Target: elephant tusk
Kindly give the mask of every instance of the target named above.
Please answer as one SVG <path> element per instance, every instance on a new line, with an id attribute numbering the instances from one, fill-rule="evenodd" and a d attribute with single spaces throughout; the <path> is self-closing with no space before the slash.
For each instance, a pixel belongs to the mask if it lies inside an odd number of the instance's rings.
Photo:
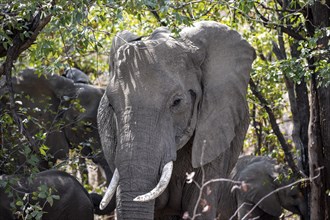
<path id="1" fill-rule="evenodd" d="M 143 195 L 137 196 L 137 197 L 132 200 L 134 201 L 143 202 L 147 202 L 155 199 L 165 190 L 170 181 L 173 169 L 173 161 L 170 161 L 163 167 L 162 174 L 158 183 L 154 189 L 147 193 Z"/>
<path id="2" fill-rule="evenodd" d="M 116 168 L 114 174 L 106 191 L 105 195 L 104 195 L 99 207 L 101 209 L 99 210 L 104 210 L 112 198 L 117 188 L 119 181 L 119 174 L 117 169 Z"/>

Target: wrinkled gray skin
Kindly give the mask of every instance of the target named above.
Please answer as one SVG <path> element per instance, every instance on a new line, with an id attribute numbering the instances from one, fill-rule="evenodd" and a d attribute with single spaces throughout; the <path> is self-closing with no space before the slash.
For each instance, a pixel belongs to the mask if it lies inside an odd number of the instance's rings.
<path id="1" fill-rule="evenodd" d="M 225 193 L 221 197 L 219 207 L 220 216 L 219 217 L 220 220 L 227 220 L 234 216 L 235 211 L 241 206 L 235 219 L 242 219 L 251 209 L 261 199 L 278 188 L 288 185 L 296 180 L 292 177 L 285 177 L 287 172 L 287 168 L 279 165 L 273 160 L 267 157 L 261 156 L 243 156 L 238 159 L 237 163 L 231 173 L 229 178 L 235 181 L 244 181 L 244 187 L 234 187 L 234 183 L 222 182 L 222 189 Z M 288 187 L 266 197 L 251 213 L 246 219 L 251 219 L 256 218 L 262 220 L 278 219 L 282 213 L 282 208 L 286 209 L 296 214 L 301 215 L 302 219 L 307 220 L 308 216 L 307 204 L 305 200 L 302 192 L 299 188 L 299 184 L 294 187 Z"/>
<path id="2" fill-rule="evenodd" d="M 71 79 L 76 83 L 81 83 L 90 84 L 90 81 L 89 76 L 80 70 L 76 68 L 71 67 L 71 68 L 66 69 L 64 73 L 61 75 L 67 78 Z"/>
<path id="3" fill-rule="evenodd" d="M 249 117 L 246 99 L 246 92 L 252 63 L 255 55 L 252 47 L 236 32 L 216 22 L 200 22 L 189 28 L 184 28 L 179 38 L 173 38 L 165 28 L 158 28 L 149 38 L 140 40 L 137 36 L 127 31 L 118 34 L 113 40 L 110 58 L 112 72 L 110 82 L 100 103 L 98 115 L 99 132 L 105 156 L 112 170 L 119 169 L 119 184 L 117 190 L 117 219 L 154 219 L 154 214 L 161 219 L 167 216 L 182 216 L 187 210 L 191 217 L 200 192 L 195 184 L 186 184 L 186 173 L 195 172 L 195 182 L 202 183 L 202 166 L 205 172 L 204 181 L 220 177 L 227 177 L 238 158 L 249 123 Z M 156 186 L 164 165 L 170 161 L 175 161 L 170 183 L 161 196 L 148 202 L 137 202 L 132 200 L 137 196 L 147 193 Z M 203 194 L 202 199 L 210 205 L 210 209 L 206 212 L 201 213 L 203 206 L 198 204 L 197 212 L 202 214 L 196 219 L 214 219 L 217 215 L 217 202 L 221 194 L 217 183 L 211 183 L 208 188 L 213 192 Z"/>
<path id="4" fill-rule="evenodd" d="M 72 220 L 93 220 L 93 205 L 86 190 L 84 188 L 74 177 L 62 171 L 52 170 L 48 170 L 39 173 L 33 178 L 31 184 L 26 177 L 8 176 L 2 176 L 1 179 L 7 179 L 11 178 L 15 180 L 13 183 L 10 183 L 10 192 L 19 195 L 22 199 L 24 195 L 23 193 L 27 193 L 38 192 L 38 186 L 45 185 L 52 189 L 52 195 L 57 195 L 61 198 L 59 200 L 55 199 L 52 206 L 43 199 L 33 200 L 30 196 L 29 201 L 32 204 L 39 202 L 40 205 L 46 204 L 43 209 L 45 213 L 42 219 L 51 220 L 57 220 L 61 219 Z M 4 188 L 0 188 L 0 220 L 10 220 L 19 219 L 12 212 L 10 205 L 12 201 L 12 197 L 8 197 L 8 193 L 6 193 Z M 19 177 L 19 182 L 15 179 Z"/>
<path id="5" fill-rule="evenodd" d="M 104 89 L 91 85 L 76 83 L 70 79 L 56 75 L 45 75 L 38 76 L 33 69 L 26 69 L 13 78 L 13 87 L 15 94 L 21 94 L 21 97 L 17 97 L 15 101 L 21 101 L 21 105 L 16 104 L 19 107 L 28 108 L 27 115 L 38 120 L 40 128 L 35 121 L 31 120 L 27 123 L 27 130 L 33 135 L 42 129 L 48 133 L 44 144 L 49 147 L 48 153 L 54 157 L 51 161 L 54 162 L 58 159 L 66 159 L 70 148 L 75 147 L 79 145 L 83 147 L 81 152 L 83 156 L 88 156 L 94 160 L 97 164 L 102 164 L 104 169 L 109 170 L 103 155 L 94 155 L 99 150 L 101 145 L 97 129 L 97 122 L 96 118 L 98 105 L 104 91 Z M 49 169 L 47 161 L 43 161 L 40 165 L 40 169 Z M 62 121 L 64 125 L 57 127 L 55 126 L 58 121 Z M 79 105 L 72 104 L 73 101 L 79 102 Z M 1 90 L 1 95 L 5 92 Z M 31 98 L 26 99 L 27 95 Z M 6 101 L 2 98 L 2 102 Z M 39 142 L 35 144 L 39 146 Z M 11 143 L 10 139 L 8 144 Z"/>

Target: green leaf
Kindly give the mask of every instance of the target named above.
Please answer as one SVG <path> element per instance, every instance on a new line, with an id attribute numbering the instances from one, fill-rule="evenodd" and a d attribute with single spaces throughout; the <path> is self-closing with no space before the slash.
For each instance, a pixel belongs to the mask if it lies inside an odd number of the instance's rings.
<path id="1" fill-rule="evenodd" d="M 24 205 L 23 201 L 19 200 L 17 201 L 16 202 L 16 206 L 23 206 Z"/>
<path id="2" fill-rule="evenodd" d="M 39 192 L 38 197 L 43 199 L 47 198 L 47 194 L 44 192 Z"/>
<path id="3" fill-rule="evenodd" d="M 59 200 L 60 198 L 60 196 L 58 195 L 52 195 L 52 198 L 56 200 Z"/>
<path id="4" fill-rule="evenodd" d="M 54 203 L 53 198 L 54 197 L 50 196 L 48 197 L 47 198 L 47 202 L 51 205 L 49 206 L 53 206 L 53 201 Z"/>
<path id="5" fill-rule="evenodd" d="M 43 143 L 39 149 L 40 152 L 42 154 L 40 155 L 47 156 L 47 151 L 50 149 L 45 145 Z"/>

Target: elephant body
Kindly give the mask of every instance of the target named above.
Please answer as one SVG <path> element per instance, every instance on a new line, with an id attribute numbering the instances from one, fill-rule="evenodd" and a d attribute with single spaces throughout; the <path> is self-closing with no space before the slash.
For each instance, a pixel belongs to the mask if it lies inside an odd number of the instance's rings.
<path id="1" fill-rule="evenodd" d="M 116 192 L 117 213 L 118 219 L 144 219 L 163 218 L 179 218 L 186 214 L 197 219 L 214 219 L 217 215 L 217 206 L 220 193 L 218 183 L 212 183 L 203 188 L 202 197 L 196 184 L 201 185 L 214 178 L 227 177 L 236 162 L 243 145 L 243 141 L 249 124 L 249 117 L 246 96 L 249 74 L 255 55 L 253 48 L 236 32 L 216 22 L 204 21 L 183 29 L 179 38 L 174 38 L 166 28 L 158 28 L 148 37 L 144 39 L 126 31 L 120 33 L 113 39 L 110 54 L 111 77 L 98 109 L 98 125 L 103 151 L 109 165 L 114 174 L 100 206 L 103 210 Z M 186 173 L 195 172 L 194 183 L 186 184 Z"/>
<path id="2" fill-rule="evenodd" d="M 10 195 L 19 195 L 22 199 L 24 195 L 28 195 L 25 199 L 24 204 L 28 202 L 32 205 L 38 204 L 43 207 L 42 211 L 45 212 L 42 217 L 42 219 L 51 220 L 57 220 L 61 219 L 72 220 L 91 220 L 94 218 L 93 213 L 94 213 L 92 201 L 90 200 L 88 192 L 83 187 L 74 177 L 62 171 L 52 170 L 37 173 L 31 180 L 26 177 L 18 176 L 2 176 L 0 180 L 1 182 L 5 182 L 7 180 L 14 180 L 9 182 L 5 189 L 2 184 L 0 188 L 0 220 L 6 220 L 23 219 L 12 212 L 12 208 L 10 204 L 12 202 L 16 203 Z M 53 203 L 52 205 L 43 198 L 38 197 L 37 201 L 32 198 L 32 192 L 39 192 L 38 188 L 44 185 L 52 190 L 51 195 L 59 196 L 59 199 L 53 199 Z M 25 207 L 25 211 L 29 207 Z"/>
<path id="3" fill-rule="evenodd" d="M 266 220 L 271 219 L 278 220 L 282 212 L 282 208 L 286 209 L 294 213 L 302 216 L 302 219 L 308 219 L 307 204 L 299 185 L 292 187 L 285 188 L 277 192 L 271 193 L 272 192 L 279 188 L 290 184 L 295 181 L 295 178 L 286 176 L 288 168 L 284 166 L 281 166 L 272 159 L 264 156 L 241 156 L 238 160 L 234 168 L 228 177 L 234 181 L 243 181 L 242 185 L 238 188 L 234 183 L 228 182 L 221 182 L 220 188 L 223 193 L 219 202 L 219 220 L 236 219 L 242 219 L 246 214 L 249 219 L 262 219 Z M 251 210 L 262 198 L 263 200 L 255 209 Z M 238 210 L 237 215 L 234 213 Z M 248 215 L 247 215 L 250 211 L 252 212 Z"/>
<path id="4" fill-rule="evenodd" d="M 45 139 L 35 139 L 34 148 L 35 152 L 39 152 L 39 148 L 43 145 L 48 147 L 47 153 L 50 155 L 46 160 L 41 160 L 39 167 L 41 170 L 50 168 L 49 162 L 55 163 L 57 159 L 63 160 L 67 159 L 70 148 L 80 148 L 83 156 L 91 158 L 95 163 L 104 165 L 101 167 L 106 170 L 108 175 L 110 173 L 108 166 L 101 151 L 101 145 L 98 133 L 96 116 L 99 102 L 104 92 L 104 89 L 88 84 L 76 83 L 73 79 L 87 78 L 79 72 L 70 71 L 71 75 L 75 72 L 75 78 L 71 79 L 57 75 L 42 74 L 38 76 L 34 69 L 26 69 L 20 73 L 12 80 L 15 97 L 16 105 L 19 109 L 20 116 L 24 122 L 25 127 L 32 136 L 38 135 L 39 137 L 45 135 Z M 4 141 L 4 143 L 9 145 L 19 144 L 16 139 Z M 17 156 L 17 167 L 25 162 L 25 158 Z M 4 107 L 7 100 L 2 96 L 1 102 Z M 6 92 L 2 89 L 0 92 L 1 96 Z M 0 110 L 5 111 L 5 108 Z M 14 155 L 21 155 L 19 153 Z"/>

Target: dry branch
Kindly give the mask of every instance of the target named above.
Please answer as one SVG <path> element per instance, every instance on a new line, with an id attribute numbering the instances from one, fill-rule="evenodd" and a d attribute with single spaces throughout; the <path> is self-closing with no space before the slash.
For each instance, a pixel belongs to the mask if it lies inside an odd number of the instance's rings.
<path id="1" fill-rule="evenodd" d="M 267 101 L 258 90 L 256 85 L 252 79 L 250 79 L 249 83 L 251 91 L 252 91 L 253 95 L 257 97 L 261 104 L 267 112 L 271 126 L 277 138 L 280 143 L 285 154 L 285 158 L 288 164 L 293 171 L 293 172 L 297 174 L 299 173 L 304 176 L 305 176 L 302 171 L 300 171 L 294 162 L 293 156 L 292 155 L 290 151 L 290 148 L 285 139 L 276 121 L 276 118 Z"/>
<path id="2" fill-rule="evenodd" d="M 41 19 L 40 20 L 41 15 L 40 11 L 36 16 L 32 18 L 31 25 L 32 23 L 30 30 L 29 28 L 28 32 L 32 33 L 30 37 L 23 40 L 21 40 L 20 36 L 20 32 L 15 35 L 13 39 L 12 45 L 8 49 L 4 49 L 2 45 L 0 45 L 0 50 L 1 52 L 0 57 L 6 56 L 7 58 L 5 62 L 10 62 L 10 60 L 8 60 L 8 55 L 12 57 L 9 59 L 13 59 L 13 63 L 15 61 L 22 52 L 30 47 L 35 41 L 37 37 L 43 28 L 50 22 L 52 15 L 49 15 Z M 6 63 L 3 63 L 0 67 L 0 76 L 2 75 L 6 75 L 5 68 Z"/>
<path id="3" fill-rule="evenodd" d="M 17 113 L 15 105 L 14 92 L 12 82 L 12 70 L 13 64 L 17 59 L 22 52 L 31 46 L 36 39 L 40 32 L 51 19 L 52 15 L 49 15 L 41 19 L 41 10 L 31 20 L 31 26 L 29 30 L 32 34 L 29 38 L 21 39 L 19 32 L 13 37 L 13 41 L 11 47 L 10 45 L 6 51 L 5 49 L 5 54 L 6 58 L 4 63 L 0 67 L 0 76 L 5 74 L 6 78 L 6 86 L 9 93 L 9 101 L 10 111 L 12 115 L 14 120 L 18 127 L 20 131 L 28 140 L 31 145 L 35 146 L 35 141 L 32 136 L 24 127 L 21 119 Z"/>

